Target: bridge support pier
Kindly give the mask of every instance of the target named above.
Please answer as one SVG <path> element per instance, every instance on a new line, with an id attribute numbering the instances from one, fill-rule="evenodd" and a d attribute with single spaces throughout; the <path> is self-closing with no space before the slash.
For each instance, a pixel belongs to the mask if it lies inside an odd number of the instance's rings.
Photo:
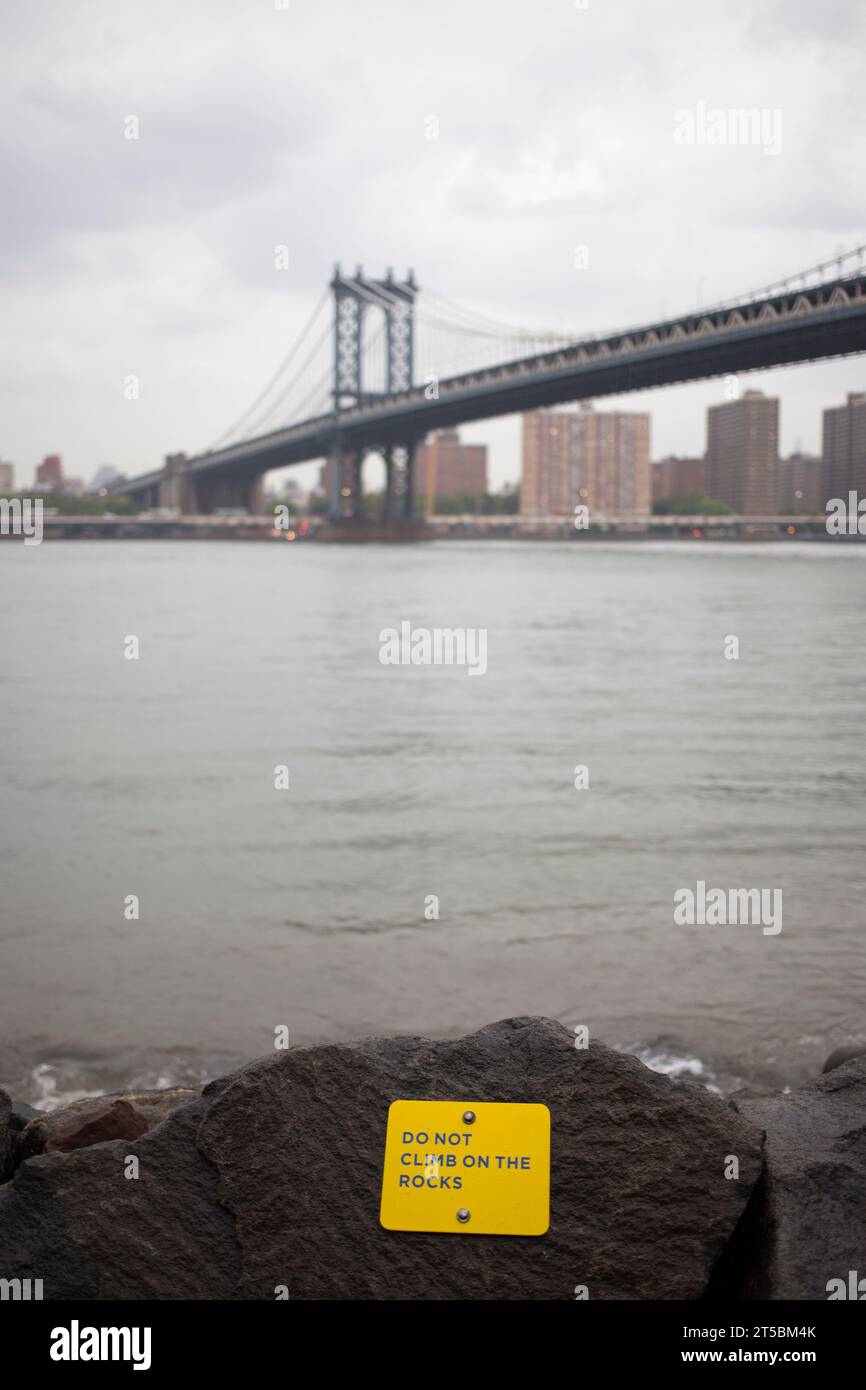
<path id="1" fill-rule="evenodd" d="M 363 517 L 362 467 L 363 463 L 363 451 L 354 452 L 343 449 L 339 443 L 335 443 L 327 460 L 325 475 L 325 489 L 328 501 L 328 514 L 331 520 Z"/>
<path id="2" fill-rule="evenodd" d="M 414 513 L 415 493 L 415 484 L 414 469 L 416 448 L 414 441 L 405 447 L 403 502 L 403 515 L 405 519 L 411 519 Z"/>
<path id="3" fill-rule="evenodd" d="M 166 456 L 163 473 L 158 486 L 158 507 L 179 511 L 182 514 L 194 514 L 197 510 L 194 484 L 188 472 L 187 457 L 183 452 Z"/>
<path id="4" fill-rule="evenodd" d="M 323 529 L 322 539 L 350 541 L 377 540 L 392 541 L 427 539 L 433 534 L 426 525 L 415 517 L 415 440 L 408 443 L 364 446 L 350 452 L 334 444 L 326 467 L 325 488 L 329 501 L 328 525 Z M 381 507 L 374 516 L 365 515 L 363 491 L 363 465 L 366 454 L 371 451 L 381 454 L 386 469 Z"/>
<path id="5" fill-rule="evenodd" d="M 414 516 L 415 493 L 415 482 L 414 471 L 416 444 L 412 443 L 388 446 L 384 453 L 386 472 L 385 488 L 383 503 L 383 520 L 389 521 L 398 516 L 404 519 L 410 519 Z"/>
<path id="6" fill-rule="evenodd" d="M 392 448 L 388 446 L 383 453 L 385 468 L 385 481 L 384 485 L 381 516 L 383 523 L 389 523 L 392 518 L 394 506 L 394 498 L 395 468 Z"/>
<path id="7" fill-rule="evenodd" d="M 365 454 L 364 449 L 359 449 L 350 457 L 349 470 L 350 480 L 349 485 L 351 492 L 351 514 L 354 520 L 362 521 L 364 517 L 363 478 L 363 465 Z"/>
<path id="8" fill-rule="evenodd" d="M 263 475 L 250 478 L 228 476 L 199 481 L 192 488 L 195 505 L 190 509 L 199 514 L 211 514 L 221 509 L 245 511 L 251 515 L 261 515 L 264 508 Z"/>
<path id="9" fill-rule="evenodd" d="M 246 476 L 227 474 L 204 478 L 195 476 L 190 470 L 186 454 L 180 453 L 167 456 L 162 476 L 158 484 L 158 495 L 152 505 L 178 512 L 182 515 L 203 515 L 212 513 L 221 508 L 243 510 L 252 515 L 261 515 L 264 507 L 264 475 Z"/>
<path id="10" fill-rule="evenodd" d="M 325 469 L 325 490 L 327 498 L 329 517 L 333 520 L 341 516 L 342 458 L 339 442 L 335 439 Z"/>

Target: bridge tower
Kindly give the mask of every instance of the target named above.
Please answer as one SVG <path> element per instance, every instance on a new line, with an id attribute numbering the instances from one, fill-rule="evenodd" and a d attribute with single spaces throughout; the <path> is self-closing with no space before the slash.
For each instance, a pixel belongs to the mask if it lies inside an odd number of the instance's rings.
<path id="1" fill-rule="evenodd" d="M 395 279 L 390 267 L 384 279 L 367 278 L 359 265 L 353 278 L 344 276 L 337 264 L 331 283 L 334 305 L 334 370 L 333 407 L 337 428 L 328 471 L 330 516 L 336 519 L 347 512 L 360 521 L 363 515 L 362 469 L 366 448 L 346 453 L 339 438 L 339 417 L 342 411 L 410 389 L 414 381 L 414 303 L 418 288 L 411 269 L 404 280 Z M 398 509 L 411 518 L 414 501 L 414 440 L 383 441 L 381 448 L 387 470 L 382 520 L 391 521 Z M 371 309 L 383 312 L 385 331 L 385 391 L 367 389 L 364 368 L 364 319 Z"/>

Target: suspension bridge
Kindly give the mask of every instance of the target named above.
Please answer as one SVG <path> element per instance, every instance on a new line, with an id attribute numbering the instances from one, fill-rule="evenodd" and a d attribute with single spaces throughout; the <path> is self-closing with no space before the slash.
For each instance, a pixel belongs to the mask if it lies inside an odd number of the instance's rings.
<path id="1" fill-rule="evenodd" d="M 431 430 L 535 409 L 747 371 L 852 354 L 866 350 L 866 247 L 861 246 L 761 288 L 673 318 L 600 334 L 534 332 L 467 309 L 418 286 L 413 276 L 369 278 L 359 266 L 354 275 L 344 275 L 339 268 L 283 361 L 244 414 L 201 455 L 169 454 L 162 469 L 116 485 L 114 490 L 137 498 L 143 505 L 205 515 L 232 507 L 260 513 L 264 473 L 309 460 L 325 459 L 330 517 L 364 520 L 362 469 L 365 457 L 376 452 L 385 462 L 385 483 L 379 520 L 389 524 L 412 520 L 415 507 L 414 450 Z"/>

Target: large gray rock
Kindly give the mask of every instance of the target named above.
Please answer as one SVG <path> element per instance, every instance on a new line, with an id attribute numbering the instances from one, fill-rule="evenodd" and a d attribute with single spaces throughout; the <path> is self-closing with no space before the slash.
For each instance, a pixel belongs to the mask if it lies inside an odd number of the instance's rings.
<path id="1" fill-rule="evenodd" d="M 842 1064 L 790 1095 L 737 1101 L 736 1109 L 766 1133 L 766 1170 L 750 1204 L 749 1214 L 725 1258 L 731 1264 L 727 1287 L 738 1296 L 753 1299 L 827 1300 L 830 1279 L 847 1279 L 852 1270 L 866 1277 L 866 1056 Z"/>
<path id="2" fill-rule="evenodd" d="M 238 1074 L 214 1102 L 199 1134 L 199 1144 L 220 1173 L 221 1198 L 234 1215 L 243 1258 L 240 1290 L 248 1297 L 270 1298 L 276 1283 L 287 1283 L 293 1299 L 571 1299 L 578 1284 L 587 1286 L 590 1298 L 697 1298 L 741 1214 L 760 1169 L 760 1136 L 709 1093 L 654 1074 L 637 1061 L 596 1044 L 582 1052 L 561 1024 L 519 1018 L 495 1025 L 467 1038 L 434 1043 L 414 1038 L 373 1040 L 357 1046 L 311 1048 L 255 1065 Z M 446 1098 L 543 1102 L 552 1109 L 551 1230 L 538 1239 L 385 1232 L 377 1223 L 387 1106 L 396 1098 Z M 739 1182 L 723 1177 L 727 1155 L 740 1158 Z"/>
<path id="3" fill-rule="evenodd" d="M 229 1299 L 236 1296 L 239 1255 L 233 1222 L 218 1201 L 217 1175 L 196 1147 L 196 1134 L 207 1104 L 198 1100 L 172 1114 L 161 1126 L 132 1142 L 117 1140 L 68 1153 L 48 1153 L 22 1162 L 11 1181 L 0 1189 L 0 1277 L 42 1278 L 44 1299 Z M 139 1177 L 127 1177 L 129 1155 L 138 1158 Z"/>
<path id="4" fill-rule="evenodd" d="M 760 1134 L 728 1105 L 693 1085 L 677 1083 L 597 1043 L 580 1052 L 565 1027 L 545 1020 L 516 1018 L 454 1041 L 396 1038 L 278 1053 L 206 1088 L 202 1097 L 138 1140 L 105 1143 L 64 1156 L 51 1154 L 28 1160 L 0 1193 L 0 1276 L 35 1274 L 45 1280 L 45 1297 L 270 1299 L 284 1286 L 292 1299 L 480 1300 L 573 1299 L 576 1285 L 587 1285 L 589 1298 L 699 1298 L 744 1209 L 761 1168 Z M 535 1238 L 404 1233 L 383 1230 L 378 1221 L 387 1112 L 392 1099 L 543 1101 L 552 1116 L 551 1222 L 548 1234 Z M 122 1165 L 128 1152 L 140 1159 L 140 1178 L 125 1180 Z M 732 1155 L 739 1161 L 739 1179 L 724 1177 Z"/>

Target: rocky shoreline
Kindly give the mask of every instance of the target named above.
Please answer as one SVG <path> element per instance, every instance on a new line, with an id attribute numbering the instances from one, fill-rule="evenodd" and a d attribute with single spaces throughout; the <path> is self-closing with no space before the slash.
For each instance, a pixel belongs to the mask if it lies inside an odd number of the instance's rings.
<path id="1" fill-rule="evenodd" d="M 519 1300 L 604 1299 L 825 1300 L 866 1272 L 866 1058 L 858 1048 L 841 1049 L 828 1060 L 824 1075 L 788 1095 L 717 1097 L 692 1080 L 674 1080 L 594 1041 L 584 1051 L 561 1024 L 534 1018 L 505 1020 L 457 1040 L 394 1037 L 281 1051 L 194 1091 L 180 1089 L 95 1097 L 43 1115 L 0 1094 L 0 1279 L 41 1280 L 44 1299 L 162 1299 Z M 378 1221 L 387 1110 L 392 1100 L 412 1098 L 540 1102 L 550 1107 L 552 1125 L 550 1228 L 544 1237 L 450 1236 L 388 1231 Z"/>

